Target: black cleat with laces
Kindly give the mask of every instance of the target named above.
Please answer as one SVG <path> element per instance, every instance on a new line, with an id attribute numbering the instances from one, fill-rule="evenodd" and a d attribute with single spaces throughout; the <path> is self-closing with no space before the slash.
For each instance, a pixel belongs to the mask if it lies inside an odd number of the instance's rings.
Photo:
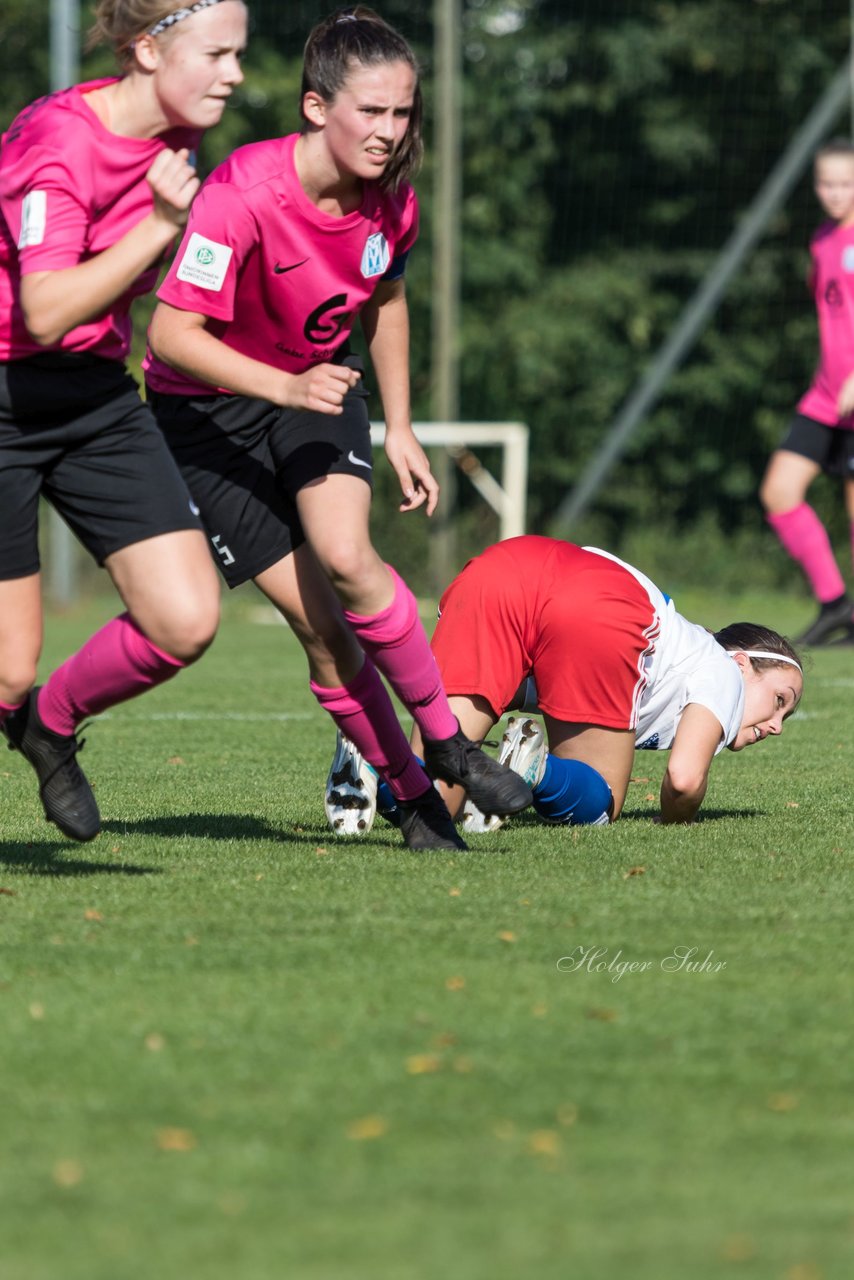
<path id="1" fill-rule="evenodd" d="M 85 743 L 74 735 L 58 735 L 45 727 L 38 714 L 38 688 L 34 688 L 21 707 L 7 716 L 2 728 L 11 749 L 19 751 L 32 766 L 38 776 L 41 798 L 47 820 L 52 822 L 67 836 L 78 841 L 92 840 L 100 831 L 100 816 L 93 792 L 75 757 Z"/>
<path id="2" fill-rule="evenodd" d="M 444 801 L 432 784 L 424 794 L 411 801 L 398 801 L 399 823 L 406 848 L 416 851 L 443 850 L 464 850 L 468 847 L 458 833 Z"/>
<path id="3" fill-rule="evenodd" d="M 440 740 L 424 740 L 423 747 L 426 768 L 431 777 L 463 787 L 474 805 L 483 813 L 504 816 L 520 812 L 532 803 L 532 791 L 519 775 L 492 758 L 459 730 L 451 738 Z"/>

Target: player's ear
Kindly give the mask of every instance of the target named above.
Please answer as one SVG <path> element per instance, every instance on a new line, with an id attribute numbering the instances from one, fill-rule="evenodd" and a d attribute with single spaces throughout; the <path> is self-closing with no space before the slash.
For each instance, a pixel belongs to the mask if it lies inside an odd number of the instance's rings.
<path id="1" fill-rule="evenodd" d="M 160 59 L 160 52 L 155 38 L 146 34 L 137 38 L 133 46 L 133 52 L 138 63 L 144 71 L 153 72 L 156 68 Z"/>
<path id="2" fill-rule="evenodd" d="M 304 118 L 312 125 L 321 128 L 325 125 L 326 117 L 326 102 L 320 95 L 313 91 L 309 91 L 303 96 L 302 109 Z"/>

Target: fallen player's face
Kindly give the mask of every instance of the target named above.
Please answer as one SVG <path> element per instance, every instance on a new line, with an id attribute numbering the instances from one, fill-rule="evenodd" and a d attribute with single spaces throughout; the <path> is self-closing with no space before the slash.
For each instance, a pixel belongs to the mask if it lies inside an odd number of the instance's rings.
<path id="1" fill-rule="evenodd" d="M 757 673 L 748 661 L 742 669 L 745 686 L 745 705 L 741 727 L 729 749 L 736 751 L 760 741 L 769 736 L 776 736 L 782 732 L 784 720 L 793 712 L 800 700 L 803 688 L 803 675 L 793 666 L 772 667 Z"/>

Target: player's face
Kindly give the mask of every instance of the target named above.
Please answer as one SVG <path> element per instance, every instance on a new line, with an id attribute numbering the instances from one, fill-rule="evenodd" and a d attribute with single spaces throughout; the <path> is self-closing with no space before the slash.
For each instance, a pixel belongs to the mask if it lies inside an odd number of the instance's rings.
<path id="1" fill-rule="evenodd" d="M 815 189 L 816 195 L 825 212 L 833 219 L 846 225 L 854 222 L 854 156 L 840 155 L 828 155 L 820 158 L 816 163 L 815 176 Z"/>
<path id="2" fill-rule="evenodd" d="M 748 658 L 737 654 L 736 660 L 741 668 L 745 684 L 745 705 L 741 727 L 729 749 L 737 751 L 771 736 L 777 736 L 782 732 L 784 720 L 793 712 L 801 697 L 803 686 L 802 674 L 793 666 L 770 667 L 760 672 L 755 671 Z"/>
<path id="3" fill-rule="evenodd" d="M 328 155 L 339 173 L 367 180 L 380 178 L 394 152 L 405 136 L 409 125 L 416 86 L 416 75 L 407 62 L 398 61 L 370 66 L 355 64 L 341 89 L 332 101 L 322 104 L 324 144 Z"/>
<path id="4" fill-rule="evenodd" d="M 160 104 L 171 126 L 208 128 L 218 123 L 225 109 L 226 101 L 244 78 L 240 63 L 247 39 L 247 12 L 242 0 L 222 0 L 222 2 L 200 11 L 176 25 L 173 34 L 164 33 L 155 72 L 156 90 Z"/>

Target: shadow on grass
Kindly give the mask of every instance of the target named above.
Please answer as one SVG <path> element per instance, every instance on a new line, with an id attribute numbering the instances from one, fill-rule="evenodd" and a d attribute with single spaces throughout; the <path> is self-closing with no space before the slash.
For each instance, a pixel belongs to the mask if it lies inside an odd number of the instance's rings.
<path id="1" fill-rule="evenodd" d="M 294 829 L 285 825 L 275 826 L 262 819 L 250 815 L 236 814 L 190 813 L 118 822 L 104 822 L 101 827 L 115 836 L 139 834 L 164 838 L 191 838 L 228 841 L 243 840 L 262 840 L 290 843 L 317 843 L 321 835 L 320 828 L 309 827 Z M 327 829 L 323 838 L 329 838 L 331 834 Z"/>
<path id="2" fill-rule="evenodd" d="M 33 875 L 65 877 L 110 874 L 133 876 L 161 874 L 160 869 L 132 864 L 90 860 L 67 856 L 65 851 L 81 847 L 75 843 L 61 844 L 42 842 L 0 842 L 0 867 L 18 870 Z"/>
<path id="3" fill-rule="evenodd" d="M 754 809 L 701 808 L 698 817 L 700 822 L 723 819 L 734 819 L 757 818 L 769 816 L 767 811 Z M 658 810 L 640 809 L 628 810 L 624 809 L 620 816 L 619 821 L 651 821 L 657 814 Z"/>

